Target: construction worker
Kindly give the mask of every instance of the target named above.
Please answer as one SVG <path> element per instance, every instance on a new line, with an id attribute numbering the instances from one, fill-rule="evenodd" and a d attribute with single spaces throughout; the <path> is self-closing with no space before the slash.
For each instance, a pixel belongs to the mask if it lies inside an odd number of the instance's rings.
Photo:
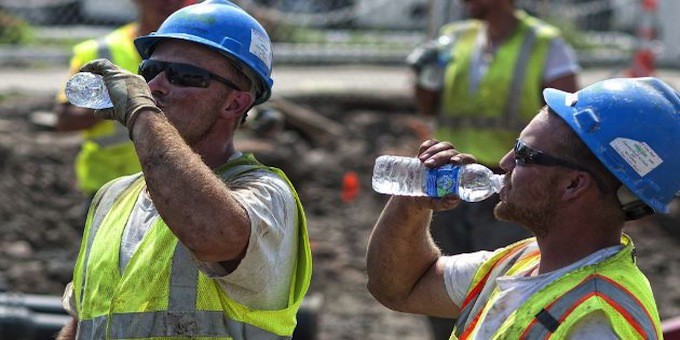
<path id="1" fill-rule="evenodd" d="M 471 19 L 453 22 L 442 27 L 436 40 L 427 43 L 413 51 L 407 60 L 416 72 L 415 97 L 419 113 L 434 118 L 434 138 L 453 142 L 460 151 L 476 155 L 479 162 L 497 172 L 503 172 L 497 166 L 500 159 L 514 143 L 514 137 L 544 103 L 541 98 L 542 89 L 549 87 L 571 92 L 578 90 L 577 74 L 580 70 L 574 51 L 561 37 L 558 29 L 515 8 L 513 0 L 468 0 L 462 1 Z M 458 210 L 439 212 L 434 215 L 431 230 L 435 240 L 447 255 L 480 250 L 492 250 L 530 236 L 526 230 L 514 224 L 496 220 L 493 215 L 493 208 L 497 202 L 495 198 L 478 203 L 463 202 Z M 442 320 L 432 317 L 430 321 L 435 339 L 448 339 L 454 324 L 453 320 Z"/>
<path id="2" fill-rule="evenodd" d="M 454 196 L 438 199 L 393 196 L 384 209 L 370 237 L 367 257 L 368 289 L 384 305 L 397 311 L 458 318 L 452 337 L 463 339 L 519 338 L 600 339 L 659 339 L 661 335 L 659 316 L 648 280 L 636 266 L 633 241 L 622 232 L 624 223 L 656 212 L 666 213 L 670 202 L 680 189 L 678 150 L 680 146 L 680 96 L 674 89 L 656 78 L 627 78 L 600 81 L 573 94 L 550 88 L 543 91 L 547 104 L 520 134 L 514 147 L 501 159 L 500 166 L 507 171 L 495 211 L 497 218 L 521 224 L 536 236 L 496 250 L 443 256 L 428 234 L 428 226 L 433 210 L 454 208 L 460 201 Z M 419 157 L 427 167 L 475 162 L 473 155 L 458 152 L 450 143 L 428 140 L 421 145 Z"/>
<path id="3" fill-rule="evenodd" d="M 137 38 L 134 43 L 143 60 L 137 76 L 102 58 L 88 63 L 80 71 L 102 74 L 114 107 L 94 112 L 99 118 L 116 121 L 125 127 L 136 149 L 143 172 L 113 180 L 97 191 L 90 210 L 72 280 L 65 292 L 66 309 L 75 317 L 62 331 L 61 339 L 79 338 L 154 339 L 182 338 L 267 339 L 290 338 L 296 325 L 296 313 L 310 284 L 311 274 L 311 255 L 304 212 L 294 189 L 282 171 L 262 165 L 252 156 L 235 150 L 234 135 L 250 108 L 269 99 L 273 82 L 271 78 L 272 53 L 269 35 L 256 20 L 239 7 L 226 0 L 208 0 L 182 9 L 166 19 L 156 32 Z"/>
<path id="4" fill-rule="evenodd" d="M 57 95 L 55 110 L 57 119 L 55 128 L 59 131 L 82 131 L 83 141 L 75 162 L 75 170 L 78 188 L 88 197 L 87 206 L 97 190 L 108 181 L 121 176 L 139 172 L 141 168 L 132 144 L 127 136 L 127 131 L 116 122 L 101 120 L 93 115 L 93 110 L 74 106 L 68 103 L 63 88 Z M 107 58 L 117 65 L 132 72 L 136 72 L 141 59 L 133 43 L 134 38 L 154 32 L 170 14 L 187 5 L 196 2 L 192 0 L 133 0 L 137 10 L 137 20 L 114 30 L 102 38 L 84 41 L 74 47 L 70 65 L 70 74 L 76 73 L 86 62 L 99 58 Z"/>

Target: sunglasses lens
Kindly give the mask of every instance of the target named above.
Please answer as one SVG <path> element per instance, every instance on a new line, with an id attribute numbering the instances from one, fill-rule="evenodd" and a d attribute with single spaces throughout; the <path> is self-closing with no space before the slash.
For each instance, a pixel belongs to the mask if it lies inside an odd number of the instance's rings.
<path id="1" fill-rule="evenodd" d="M 159 73 L 163 71 L 165 65 L 159 62 L 149 60 L 145 60 L 139 65 L 138 73 L 148 82 L 155 78 Z"/>
<path id="2" fill-rule="evenodd" d="M 190 65 L 178 64 L 170 64 L 166 72 L 171 83 L 182 86 L 197 87 L 204 88 L 209 86 L 210 74 L 206 71 Z"/>
<path id="3" fill-rule="evenodd" d="M 528 147 L 521 142 L 517 140 L 514 150 L 516 164 L 524 165 L 531 161 L 531 159 L 528 153 Z"/>
<path id="4" fill-rule="evenodd" d="M 160 73 L 164 71 L 169 82 L 179 86 L 198 87 L 205 88 L 209 86 L 210 75 L 207 71 L 191 65 L 164 62 L 152 60 L 145 60 L 139 65 L 138 73 L 148 82 L 155 78 Z"/>

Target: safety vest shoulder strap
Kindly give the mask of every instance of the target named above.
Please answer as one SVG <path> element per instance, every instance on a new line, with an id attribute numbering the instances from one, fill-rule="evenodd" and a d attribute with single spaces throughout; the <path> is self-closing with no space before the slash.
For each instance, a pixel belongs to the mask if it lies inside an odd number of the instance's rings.
<path id="1" fill-rule="evenodd" d="M 530 238 L 511 245 L 497 252 L 479 268 L 474 277 L 471 285 L 461 307 L 461 312 L 456 323 L 456 331 L 457 335 L 461 336 L 467 331 L 473 329 L 489 297 L 493 292 L 494 285 L 488 283 L 490 279 L 494 280 L 508 271 L 518 262 L 523 262 L 527 259 L 536 256 L 537 248 L 531 244 L 536 239 Z"/>
<path id="2" fill-rule="evenodd" d="M 559 327 L 574 314 L 579 312 L 578 307 L 589 304 L 588 313 L 601 309 L 612 310 L 626 321 L 622 324 L 613 320 L 616 328 L 628 324 L 639 338 L 653 338 L 658 334 L 653 317 L 633 291 L 632 291 L 608 277 L 602 275 L 594 274 L 587 277 L 576 286 L 572 288 L 549 305 L 541 309 L 535 316 L 533 320 L 523 333 L 522 338 L 532 339 L 545 338 L 558 331 Z M 578 320 L 571 320 L 572 324 Z"/>
<path id="3" fill-rule="evenodd" d="M 299 255 L 296 264 L 295 274 L 291 283 L 291 287 L 296 287 L 290 290 L 289 301 L 291 308 L 297 309 L 302 301 L 303 296 L 309 288 L 311 271 L 311 250 L 309 246 L 306 218 L 303 207 L 294 186 L 287 177 L 284 172 L 277 168 L 266 166 L 262 164 L 250 153 L 245 153 L 240 158 L 231 161 L 226 165 L 216 170 L 222 178 L 228 180 L 246 172 L 260 169 L 264 169 L 275 174 L 286 182 L 293 195 L 295 198 L 298 224 L 301 229 L 299 232 Z"/>
<path id="4" fill-rule="evenodd" d="M 276 311 L 259 311 L 242 308 L 237 302 L 230 300 L 213 287 L 200 291 L 199 286 L 203 280 L 192 260 L 189 250 L 181 244 L 168 238 L 173 234 L 166 228 L 158 228 L 159 220 L 150 231 L 158 242 L 146 245 L 137 256 L 152 256 L 156 259 L 169 258 L 158 262 L 171 261 L 160 266 L 167 269 L 168 278 L 167 288 L 163 289 L 164 284 L 156 285 L 156 290 L 168 290 L 160 295 L 168 296 L 167 306 L 160 309 L 154 308 L 147 310 L 141 309 L 134 312 L 124 312 L 124 310 L 139 308 L 139 301 L 134 301 L 134 292 L 121 288 L 110 296 L 98 295 L 93 298 L 110 301 L 113 313 L 95 313 L 92 317 L 79 320 L 79 338 L 102 338 L 123 339 L 134 338 L 161 339 L 173 337 L 185 338 L 189 335 L 202 335 L 207 337 L 225 339 L 288 339 L 294 328 L 296 312 L 309 285 L 311 273 L 311 254 L 307 237 L 306 223 L 303 212 L 299 209 L 302 217 L 299 221 L 300 235 L 297 268 L 291 282 L 291 307 Z M 109 211 L 121 211 L 120 207 L 129 205 L 143 185 L 141 176 L 130 176 L 107 185 L 97 196 L 93 205 L 96 211 L 90 218 L 87 229 L 93 240 L 101 223 L 123 223 L 120 219 L 105 218 Z M 226 164 L 216 172 L 223 178 L 233 178 L 245 172 L 261 168 L 274 169 L 263 166 L 250 154 L 245 155 Z M 221 308 L 198 308 L 198 302 L 206 299 L 220 301 Z M 124 273 L 137 272 L 132 261 Z M 80 282 L 85 282 L 84 266 L 80 266 Z M 130 278 L 122 277 L 121 281 L 134 286 Z M 81 253 L 78 260 L 87 262 L 87 256 Z M 128 305 L 119 305 L 117 298 L 121 298 Z M 145 280 L 136 276 L 133 280 Z M 226 303 L 227 311 L 222 310 Z M 301 206 L 296 195 L 296 202 Z M 164 268 L 157 273 L 164 273 Z M 170 252 L 168 256 L 161 253 Z M 173 325 L 171 330 L 167 325 Z M 91 295 L 96 293 L 87 291 Z"/>
<path id="5" fill-rule="evenodd" d="M 575 270 L 554 281 L 529 298 L 516 312 L 511 315 L 499 329 L 499 333 L 516 338 L 566 338 L 574 325 L 585 316 L 596 311 L 604 312 L 616 333 L 622 338 L 652 339 L 660 337 L 660 323 L 656 306 L 647 280 L 634 263 L 634 248 L 629 238 L 624 235 L 622 241 L 624 248 L 616 254 L 604 261 Z"/>
<path id="6" fill-rule="evenodd" d="M 86 264 L 88 260 L 94 239 L 101 224 L 109 209 L 117 198 L 137 180 L 141 177 L 141 172 L 110 181 L 97 191 L 89 208 L 86 224 L 83 237 L 85 241 L 81 247 L 81 253 L 79 260 L 76 264 L 74 271 L 82 273 L 80 282 L 85 282 L 88 273 L 86 271 Z M 76 292 L 77 296 L 76 303 L 78 307 L 82 301 L 84 285 L 82 285 L 79 292 Z"/>

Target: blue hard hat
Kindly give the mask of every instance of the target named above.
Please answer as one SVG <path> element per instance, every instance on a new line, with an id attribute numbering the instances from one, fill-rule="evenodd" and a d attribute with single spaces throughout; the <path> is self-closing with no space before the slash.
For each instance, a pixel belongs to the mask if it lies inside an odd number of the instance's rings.
<path id="1" fill-rule="evenodd" d="M 680 190 L 680 158 L 678 154 L 680 147 L 680 98 L 678 92 L 659 79 L 647 77 L 645 78 L 618 78 L 601 81 L 586 87 L 573 94 L 553 89 L 544 89 L 543 95 L 546 102 L 576 133 L 605 166 L 613 174 L 636 196 L 656 212 L 667 213 L 669 203 Z"/>
<path id="2" fill-rule="evenodd" d="M 216 50 L 233 61 L 240 67 L 246 67 L 245 75 L 252 74 L 258 79 L 253 79 L 258 86 L 255 104 L 263 103 L 270 97 L 273 84 L 271 77 L 272 61 L 272 51 L 270 38 L 262 26 L 251 16 L 238 6 L 226 0 L 208 0 L 201 3 L 185 7 L 175 12 L 166 19 L 157 31 L 145 36 L 138 37 L 134 42 L 136 47 L 143 59 L 149 58 L 155 45 L 162 40 L 169 39 L 176 39 L 194 42 Z"/>

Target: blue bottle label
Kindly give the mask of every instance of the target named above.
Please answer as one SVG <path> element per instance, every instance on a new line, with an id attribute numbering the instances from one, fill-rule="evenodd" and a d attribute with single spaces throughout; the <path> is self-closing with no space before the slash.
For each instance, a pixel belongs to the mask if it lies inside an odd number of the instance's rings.
<path id="1" fill-rule="evenodd" d="M 457 181 L 460 168 L 449 164 L 441 167 L 428 170 L 426 181 L 426 194 L 431 197 L 443 197 L 452 194 L 457 195 L 458 193 L 457 189 L 458 185 Z"/>

